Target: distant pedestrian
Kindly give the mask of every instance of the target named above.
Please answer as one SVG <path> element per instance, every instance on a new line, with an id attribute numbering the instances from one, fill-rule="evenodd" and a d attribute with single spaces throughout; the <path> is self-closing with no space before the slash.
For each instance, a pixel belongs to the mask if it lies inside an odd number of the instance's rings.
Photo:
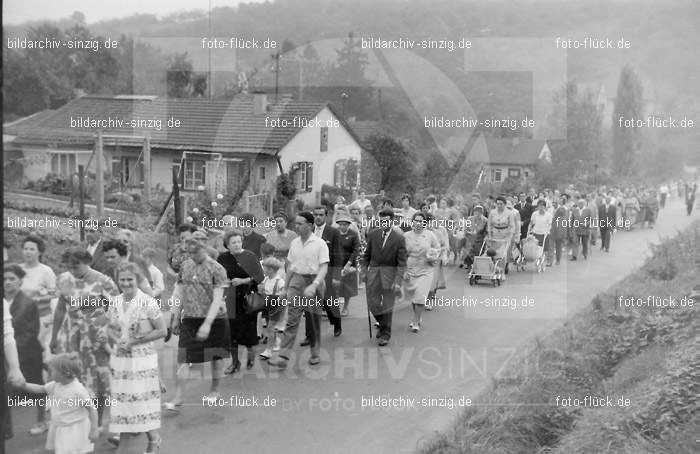
<path id="1" fill-rule="evenodd" d="M 697 183 L 689 184 L 691 183 L 686 183 L 685 188 L 685 199 L 687 215 L 690 216 L 692 212 L 694 206 L 697 189 Z"/>
<path id="2" fill-rule="evenodd" d="M 660 207 L 661 209 L 665 208 L 665 203 L 670 191 L 669 186 L 665 183 L 664 183 L 660 186 L 659 191 L 659 201 Z"/>
<path id="3" fill-rule="evenodd" d="M 266 238 L 262 235 L 254 231 L 254 228 L 257 224 L 255 216 L 251 213 L 244 213 L 238 218 L 237 222 L 242 232 L 243 245 L 243 249 L 248 250 L 254 253 L 258 260 L 261 258 L 261 253 L 260 248 L 262 244 L 266 242 Z"/>

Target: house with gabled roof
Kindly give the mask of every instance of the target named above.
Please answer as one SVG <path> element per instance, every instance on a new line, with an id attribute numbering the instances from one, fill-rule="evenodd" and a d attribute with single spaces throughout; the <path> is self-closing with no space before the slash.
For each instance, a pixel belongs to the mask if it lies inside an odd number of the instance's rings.
<path id="1" fill-rule="evenodd" d="M 4 125 L 5 148 L 23 157 L 23 180 L 35 180 L 51 173 L 67 176 L 76 172 L 78 165 L 89 165 L 88 172 L 95 172 L 94 152 L 98 130 L 103 134 L 103 166 L 111 184 L 127 191 L 140 191 L 145 183 L 144 143 L 148 136 L 150 156 L 151 187 L 169 190 L 172 184 L 172 168 L 177 168 L 182 191 L 195 191 L 204 187 L 215 193 L 232 192 L 245 189 L 252 193 L 273 191 L 277 176 L 288 172 L 297 188 L 297 198 L 311 204 L 318 202 L 322 184 L 332 184 L 338 160 L 361 159 L 361 142 L 346 122 L 329 104 L 293 101 L 290 97 L 280 97 L 279 102 L 269 102 L 266 94 L 242 94 L 230 100 L 178 99 L 149 96 L 82 96 L 53 111 L 47 111 Z"/>
<path id="2" fill-rule="evenodd" d="M 483 182 L 494 183 L 500 183 L 508 177 L 517 178 L 533 178 L 537 165 L 541 160 L 551 162 L 551 151 L 546 141 L 520 138 L 486 138 L 482 136 L 476 140 L 467 157 L 467 161 L 480 164 L 483 169 Z"/>

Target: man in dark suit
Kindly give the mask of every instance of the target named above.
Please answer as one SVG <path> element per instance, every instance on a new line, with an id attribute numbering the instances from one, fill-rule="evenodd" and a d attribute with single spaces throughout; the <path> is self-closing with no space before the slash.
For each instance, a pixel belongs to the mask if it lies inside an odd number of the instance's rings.
<path id="1" fill-rule="evenodd" d="M 532 200 L 530 197 L 526 197 L 526 193 L 522 192 L 519 195 L 519 201 L 513 207 L 519 212 L 521 221 L 521 232 L 520 236 L 521 240 L 526 238 L 531 216 L 534 210 L 532 204 Z"/>
<path id="2" fill-rule="evenodd" d="M 612 232 L 615 226 L 616 220 L 616 208 L 612 201 L 610 194 L 608 194 L 605 199 L 605 203 L 599 207 L 599 227 L 601 234 L 601 250 L 609 251 Z"/>
<path id="3" fill-rule="evenodd" d="M 330 323 L 334 328 L 334 336 L 339 337 L 342 333 L 342 326 L 340 313 L 340 309 L 338 304 L 337 291 L 340 281 L 340 272 L 344 264 L 340 263 L 342 259 L 342 249 L 340 232 L 335 228 L 327 224 L 327 220 L 328 214 L 327 207 L 320 205 L 313 209 L 314 221 L 314 227 L 313 234 L 319 237 L 326 243 L 329 253 L 329 258 L 328 271 L 325 278 L 324 309 Z M 309 323 L 309 312 L 305 312 L 306 322 L 306 338 L 302 345 L 306 345 L 311 337 L 311 323 Z"/>
<path id="4" fill-rule="evenodd" d="M 569 234 L 571 241 L 572 261 L 577 260 L 579 248 L 581 244 L 583 259 L 586 260 L 588 255 L 588 246 L 593 216 L 591 208 L 587 206 L 587 201 L 581 197 L 571 209 L 569 228 Z"/>
<path id="5" fill-rule="evenodd" d="M 388 345 L 391 335 L 391 328 L 395 296 L 400 290 L 406 263 L 406 250 L 404 237 L 392 228 L 394 214 L 392 209 L 382 209 L 379 214 L 380 229 L 375 229 L 369 233 L 366 247 L 361 259 L 361 267 L 366 269 L 366 279 L 365 283 L 368 306 L 379 324 L 379 330 L 377 337 L 380 346 Z"/>
<path id="6" fill-rule="evenodd" d="M 554 248 L 554 250 L 549 252 L 548 264 L 551 265 L 552 259 L 552 253 L 556 260 L 555 264 L 559 265 L 561 260 L 562 253 L 565 249 L 566 241 L 568 238 L 569 219 L 570 215 L 567 208 L 568 196 L 569 195 L 563 194 L 558 201 L 556 198 L 551 201 L 554 209 L 551 231 L 551 236 Z"/>

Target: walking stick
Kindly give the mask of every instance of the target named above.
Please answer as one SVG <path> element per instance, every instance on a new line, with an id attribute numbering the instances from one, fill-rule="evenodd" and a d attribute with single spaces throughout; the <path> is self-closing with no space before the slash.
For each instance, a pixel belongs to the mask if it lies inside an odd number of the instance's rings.
<path id="1" fill-rule="evenodd" d="M 370 340 L 372 338 L 372 334 L 371 321 L 370 314 L 369 303 L 367 300 L 367 309 L 368 327 Z"/>
<path id="2" fill-rule="evenodd" d="M 372 338 L 372 334 L 371 321 L 369 303 L 368 298 L 366 302 L 367 306 L 367 310 L 368 326 L 369 335 L 370 339 Z M 367 294 L 367 288 L 366 290 L 367 283 L 365 278 L 365 280 L 365 286 L 366 296 Z M 362 279 L 361 277 L 361 273 L 358 272 L 358 279 Z"/>

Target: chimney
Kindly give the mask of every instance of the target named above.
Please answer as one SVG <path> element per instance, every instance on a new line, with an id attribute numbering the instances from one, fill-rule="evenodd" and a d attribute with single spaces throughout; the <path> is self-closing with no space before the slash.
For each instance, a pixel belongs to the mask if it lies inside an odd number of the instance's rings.
<path id="1" fill-rule="evenodd" d="M 268 110 L 268 106 L 267 97 L 266 93 L 254 93 L 253 98 L 253 113 L 256 115 L 260 115 L 266 113 Z"/>
<path id="2" fill-rule="evenodd" d="M 519 146 L 519 137 L 513 137 L 512 140 L 512 147 L 515 148 Z"/>

